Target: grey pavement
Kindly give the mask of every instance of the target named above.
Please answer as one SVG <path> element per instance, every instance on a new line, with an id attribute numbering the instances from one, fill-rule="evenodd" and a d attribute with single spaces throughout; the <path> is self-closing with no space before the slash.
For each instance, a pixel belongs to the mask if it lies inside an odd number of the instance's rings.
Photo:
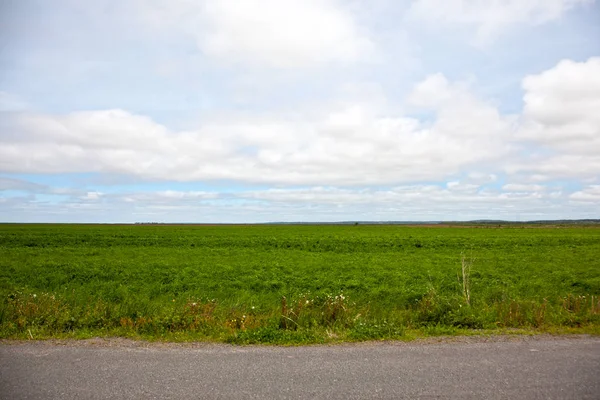
<path id="1" fill-rule="evenodd" d="M 21 343 L 4 342 L 0 344 L 0 398 L 7 399 L 427 399 L 600 399 L 600 337 L 585 338 L 500 340 L 485 342 L 409 344 L 405 343 L 384 343 L 349 345 L 294 347 L 240 347 L 220 345 L 181 346 L 101 344 L 83 345 L 74 341 L 61 344 L 41 342 Z"/>

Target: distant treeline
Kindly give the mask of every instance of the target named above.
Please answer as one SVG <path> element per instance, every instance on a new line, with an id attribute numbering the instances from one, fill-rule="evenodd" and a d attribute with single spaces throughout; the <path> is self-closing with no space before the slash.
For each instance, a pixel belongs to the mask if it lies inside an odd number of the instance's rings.
<path id="1" fill-rule="evenodd" d="M 575 220 L 571 219 L 547 220 L 518 221 L 500 220 L 487 220 L 454 221 L 348 221 L 326 222 L 311 221 L 279 222 L 253 223 L 213 223 L 191 222 L 135 222 L 135 225 L 463 225 L 467 224 L 470 225 L 474 224 L 481 225 L 503 225 L 526 224 L 549 225 L 591 225 L 600 224 L 600 219 L 579 219 Z"/>

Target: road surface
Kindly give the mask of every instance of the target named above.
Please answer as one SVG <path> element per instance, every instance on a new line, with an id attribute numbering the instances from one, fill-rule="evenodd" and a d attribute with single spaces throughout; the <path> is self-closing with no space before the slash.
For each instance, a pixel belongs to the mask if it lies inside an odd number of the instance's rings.
<path id="1" fill-rule="evenodd" d="M 465 342 L 437 343 L 385 343 L 298 347 L 240 347 L 221 345 L 153 345 L 129 341 L 55 342 L 0 342 L 0 399 L 337 399 L 600 399 L 600 337 L 558 338 L 541 338 L 497 339 L 457 339 Z"/>

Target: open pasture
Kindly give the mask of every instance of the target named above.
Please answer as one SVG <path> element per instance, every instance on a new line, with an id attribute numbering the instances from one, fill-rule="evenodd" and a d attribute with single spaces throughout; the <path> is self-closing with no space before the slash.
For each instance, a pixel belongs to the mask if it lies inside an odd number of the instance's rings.
<path id="1" fill-rule="evenodd" d="M 247 225 L 227 226 L 177 225 L 4 225 L 0 225 L 0 338 L 22 338 L 123 336 L 153 339 L 225 341 L 235 343 L 312 343 L 351 340 L 399 339 L 422 335 L 505 331 L 544 332 L 600 332 L 600 228 L 580 226 L 532 227 L 527 225 L 455 227 L 426 227 L 394 225 Z"/>

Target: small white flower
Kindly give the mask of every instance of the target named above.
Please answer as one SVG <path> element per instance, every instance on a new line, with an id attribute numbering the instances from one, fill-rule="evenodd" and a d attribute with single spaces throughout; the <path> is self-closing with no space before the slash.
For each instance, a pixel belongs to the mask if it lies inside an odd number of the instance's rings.
<path id="1" fill-rule="evenodd" d="M 38 296 L 35 294 L 33 294 L 32 297 L 35 298 Z"/>

